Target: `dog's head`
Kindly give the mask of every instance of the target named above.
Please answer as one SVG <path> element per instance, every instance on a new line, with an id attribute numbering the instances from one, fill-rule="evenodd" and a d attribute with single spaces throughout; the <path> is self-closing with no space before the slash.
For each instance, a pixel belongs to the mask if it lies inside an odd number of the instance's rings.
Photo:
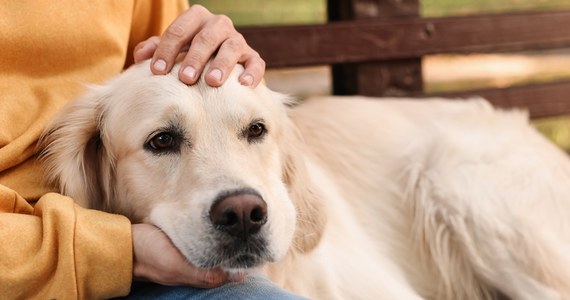
<path id="1" fill-rule="evenodd" d="M 83 206 L 126 215 L 134 222 L 144 222 L 154 224 L 163 230 L 189 261 L 203 268 L 220 267 L 227 270 L 243 270 L 281 259 L 289 249 L 308 252 L 318 241 L 325 221 L 320 200 L 307 177 L 296 131 L 287 116 L 285 98 L 262 85 L 254 89 L 239 85 L 237 78 L 242 69 L 239 65 L 221 88 L 208 87 L 203 81 L 191 86 L 181 83 L 176 76 L 176 70 L 166 76 L 152 76 L 147 62 L 132 67 L 105 85 L 93 88 L 85 95 L 67 105 L 45 132 L 40 141 L 41 156 L 48 179 Z"/>

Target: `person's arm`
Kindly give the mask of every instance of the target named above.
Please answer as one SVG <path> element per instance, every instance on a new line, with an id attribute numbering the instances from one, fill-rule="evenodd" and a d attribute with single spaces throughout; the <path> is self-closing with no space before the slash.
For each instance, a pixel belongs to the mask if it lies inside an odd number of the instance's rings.
<path id="1" fill-rule="evenodd" d="M 0 283 L 0 295 L 7 299 L 35 298 L 39 299 L 104 298 L 125 295 L 129 292 L 132 276 L 132 256 L 131 225 L 127 218 L 98 211 L 81 208 L 72 199 L 56 194 L 46 194 L 32 207 L 14 191 L 0 185 Z"/>

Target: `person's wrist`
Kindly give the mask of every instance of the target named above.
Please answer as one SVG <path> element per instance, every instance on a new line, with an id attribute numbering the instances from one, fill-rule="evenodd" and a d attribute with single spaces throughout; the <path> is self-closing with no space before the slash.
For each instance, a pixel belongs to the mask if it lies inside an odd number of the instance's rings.
<path id="1" fill-rule="evenodd" d="M 133 251 L 132 255 L 133 263 L 132 271 L 133 275 L 133 280 L 136 281 L 141 281 L 145 279 L 143 275 L 145 271 L 141 270 L 142 266 L 137 258 L 137 244 L 140 238 L 140 231 L 143 229 L 140 227 L 145 225 L 143 224 L 133 224 L 131 227 L 132 233 Z"/>

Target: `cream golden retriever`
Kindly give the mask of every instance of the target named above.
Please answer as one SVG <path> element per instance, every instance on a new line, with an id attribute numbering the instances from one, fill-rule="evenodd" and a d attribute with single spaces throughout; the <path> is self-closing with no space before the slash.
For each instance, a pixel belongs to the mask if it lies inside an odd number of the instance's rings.
<path id="1" fill-rule="evenodd" d="M 147 64 L 139 64 L 68 105 L 47 130 L 40 143 L 47 174 L 63 193 L 75 198 L 81 205 L 126 215 L 134 222 L 148 222 L 162 229 L 190 262 L 204 268 L 220 267 L 231 272 L 261 272 L 286 289 L 316 299 L 570 299 L 570 159 L 531 128 L 524 113 L 516 111 L 497 111 L 480 98 L 463 101 L 384 99 L 326 97 L 307 100 L 298 105 L 262 85 L 254 89 L 241 86 L 238 81 L 239 66 L 222 88 L 210 88 L 202 82 L 191 86 L 183 85 L 175 75 L 152 76 Z"/>

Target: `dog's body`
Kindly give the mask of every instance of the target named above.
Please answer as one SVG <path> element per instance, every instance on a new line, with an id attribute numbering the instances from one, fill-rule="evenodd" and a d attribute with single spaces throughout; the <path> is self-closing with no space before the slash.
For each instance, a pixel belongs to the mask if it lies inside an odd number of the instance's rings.
<path id="1" fill-rule="evenodd" d="M 322 264 L 314 269 L 325 270 L 327 289 L 334 290 L 336 298 L 353 299 L 413 299 L 419 296 L 428 299 L 481 299 L 498 297 L 498 291 L 514 299 L 568 299 L 570 282 L 569 245 L 569 196 L 570 165 L 566 156 L 549 144 L 530 127 L 525 114 L 517 112 L 497 112 L 481 99 L 466 102 L 402 100 L 371 101 L 360 97 L 350 99 L 328 98 L 311 100 L 292 111 L 290 115 L 302 133 L 306 143 L 309 172 L 323 192 L 329 219 L 317 256 Z M 308 278 L 320 278 L 309 273 Z"/>
<path id="2" fill-rule="evenodd" d="M 148 222 L 160 227 L 191 262 L 202 267 L 222 267 L 234 273 L 258 269 L 279 285 L 311 298 L 332 299 L 492 299 L 506 296 L 512 299 L 570 299 L 570 185 L 570 163 L 567 157 L 530 128 L 524 113 L 495 111 L 483 100 L 455 101 L 383 100 L 327 97 L 308 100 L 288 111 L 283 104 L 283 97 L 260 86 L 254 90 L 238 85 L 235 72 L 221 89 L 208 88 L 202 83 L 187 88 L 173 75 L 153 77 L 143 63 L 71 104 L 46 132 L 42 144 L 48 174 L 61 188 L 83 205 L 125 214 L 135 222 Z M 238 228 L 225 215 L 228 206 L 232 213 L 247 211 L 247 221 L 238 216 Z"/>

